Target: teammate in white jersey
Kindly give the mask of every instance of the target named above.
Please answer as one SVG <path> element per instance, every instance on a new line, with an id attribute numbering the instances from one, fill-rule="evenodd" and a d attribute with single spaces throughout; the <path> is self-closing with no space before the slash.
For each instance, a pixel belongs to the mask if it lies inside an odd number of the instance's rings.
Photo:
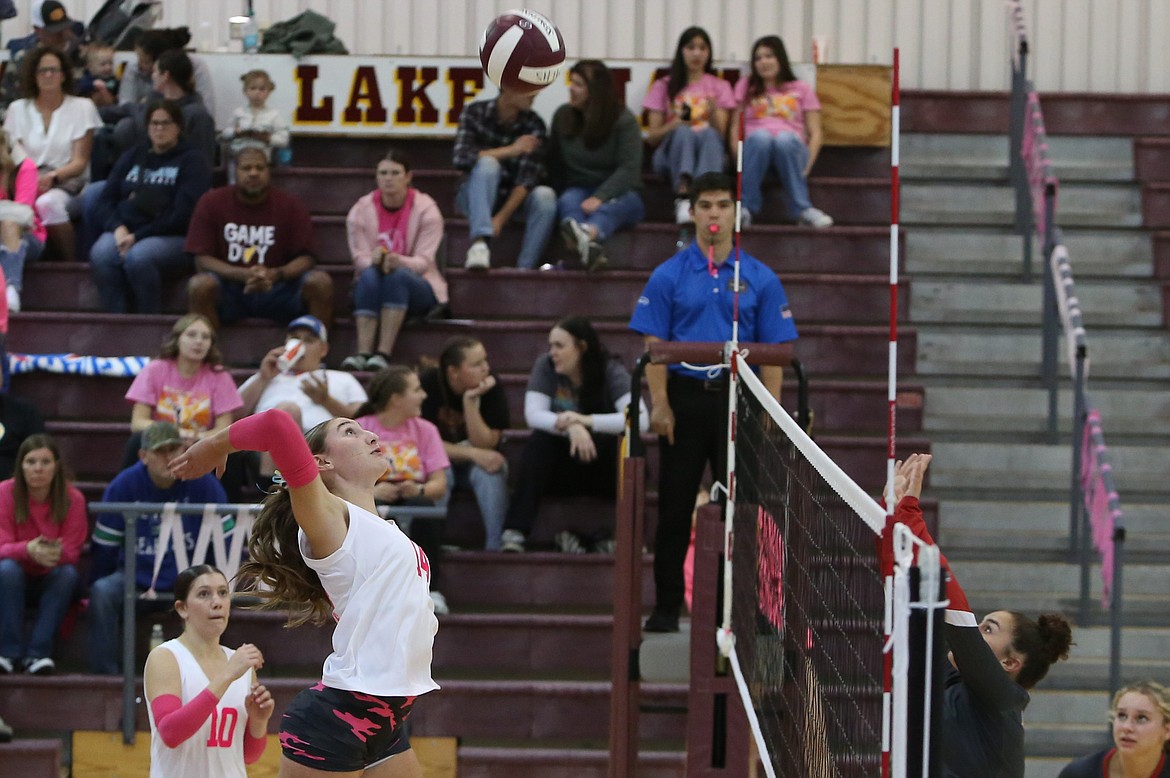
<path id="1" fill-rule="evenodd" d="M 262 583 L 255 592 L 265 607 L 288 609 L 290 625 L 336 619 L 332 654 L 326 659 L 321 682 L 297 695 L 281 719 L 281 777 L 363 775 L 372 778 L 421 778 L 422 770 L 403 726 L 417 696 L 437 688 L 430 674 L 433 639 L 438 626 L 429 592 L 429 560 L 393 522 L 378 517 L 372 488 L 387 472 L 388 464 L 377 437 L 346 418 L 331 419 L 304 433 L 287 413 L 276 408 L 235 422 L 229 428 L 199 441 L 171 463 L 172 472 L 179 478 L 196 478 L 214 469 L 221 473 L 228 454 L 238 450 L 269 451 L 286 485 L 268 495 L 254 525 L 249 546 L 250 561 L 240 569 L 240 576 Z"/>
<path id="2" fill-rule="evenodd" d="M 181 637 L 165 642 L 150 653 L 145 666 L 144 681 L 151 727 L 151 778 L 246 778 L 245 765 L 255 763 L 265 751 L 267 726 L 275 705 L 269 691 L 256 680 L 255 671 L 263 665 L 262 653 L 250 643 L 234 651 L 219 644 L 230 615 L 230 591 L 224 573 L 205 563 L 180 572 L 174 583 L 175 608 L 185 624 Z"/>

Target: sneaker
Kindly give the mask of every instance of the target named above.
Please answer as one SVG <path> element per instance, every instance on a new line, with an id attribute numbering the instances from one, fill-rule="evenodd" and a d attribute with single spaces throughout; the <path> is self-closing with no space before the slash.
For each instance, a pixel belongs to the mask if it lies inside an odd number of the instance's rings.
<path id="1" fill-rule="evenodd" d="M 435 589 L 429 592 L 432 602 L 435 615 L 448 615 L 450 611 L 446 600 L 443 594 Z"/>
<path id="2" fill-rule="evenodd" d="M 16 313 L 21 311 L 21 300 L 19 291 L 12 285 L 7 285 L 6 290 L 6 296 L 9 313 Z"/>
<path id="3" fill-rule="evenodd" d="M 740 211 L 740 229 L 746 228 L 751 226 L 753 222 L 753 217 L 751 212 L 741 206 Z"/>
<path id="4" fill-rule="evenodd" d="M 429 322 L 443 320 L 451 318 L 451 311 L 448 303 L 438 303 L 423 316 L 424 320 Z"/>
<path id="5" fill-rule="evenodd" d="M 587 551 L 579 536 L 569 531 L 562 531 L 557 533 L 554 539 L 556 547 L 562 552 L 568 554 L 583 554 Z"/>
<path id="6" fill-rule="evenodd" d="M 0 719 L 0 743 L 7 743 L 12 741 L 14 733 L 13 729 L 2 719 Z"/>
<path id="7" fill-rule="evenodd" d="M 675 633 L 679 632 L 679 618 L 677 613 L 670 613 L 661 611 L 656 608 L 647 619 L 643 627 L 643 632 L 658 633 Z"/>
<path id="8" fill-rule="evenodd" d="M 596 553 L 612 555 L 616 552 L 616 541 L 611 538 L 610 539 L 602 540 L 595 543 L 592 550 Z"/>
<path id="9" fill-rule="evenodd" d="M 500 550 L 504 552 L 521 553 L 525 552 L 525 536 L 521 531 L 513 529 L 505 529 L 501 536 L 501 545 Z"/>
<path id="10" fill-rule="evenodd" d="M 590 240 L 588 231 L 583 227 L 574 219 L 570 217 L 566 217 L 560 221 L 560 230 L 562 238 L 567 248 L 571 251 L 577 252 L 584 261 L 583 250 Z"/>
<path id="11" fill-rule="evenodd" d="M 365 371 L 368 367 L 368 361 L 371 355 L 359 353 L 348 357 L 343 360 L 340 366 L 342 370 L 353 372 Z"/>
<path id="12" fill-rule="evenodd" d="M 0 656 L 0 674 L 10 674 L 14 672 L 15 666 L 14 660 L 6 657 Z"/>
<path id="13" fill-rule="evenodd" d="M 390 366 L 389 358 L 385 355 L 380 353 L 374 353 L 365 361 L 365 369 L 368 371 L 378 371 L 386 368 Z"/>
<path id="14" fill-rule="evenodd" d="M 690 203 L 689 198 L 677 198 L 674 203 L 676 220 L 676 224 L 686 224 L 692 221 L 690 211 Z"/>
<path id="15" fill-rule="evenodd" d="M 465 269 L 470 270 L 486 270 L 490 268 L 490 260 L 491 254 L 490 249 L 485 241 L 474 241 L 466 253 Z"/>
<path id="16" fill-rule="evenodd" d="M 832 226 L 834 222 L 831 217 L 815 207 L 810 207 L 801 212 L 799 222 L 819 229 Z"/>
<path id="17" fill-rule="evenodd" d="M 53 673 L 55 669 L 55 663 L 51 658 L 45 657 L 39 658 L 29 658 L 25 660 L 25 671 L 30 674 L 37 675 L 48 675 Z"/>

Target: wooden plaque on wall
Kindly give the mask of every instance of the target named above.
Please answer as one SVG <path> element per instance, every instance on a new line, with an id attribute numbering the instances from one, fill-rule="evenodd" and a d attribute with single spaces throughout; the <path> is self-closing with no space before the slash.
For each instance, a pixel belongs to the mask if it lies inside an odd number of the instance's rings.
<path id="1" fill-rule="evenodd" d="M 832 65 L 817 65 L 816 89 L 821 105 L 825 146 L 889 146 L 891 139 L 891 68 L 886 65 Z"/>

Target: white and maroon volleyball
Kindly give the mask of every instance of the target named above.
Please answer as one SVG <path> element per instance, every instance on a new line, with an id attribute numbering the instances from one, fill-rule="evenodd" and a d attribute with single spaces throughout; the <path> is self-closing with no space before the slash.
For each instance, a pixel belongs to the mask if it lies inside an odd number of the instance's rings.
<path id="1" fill-rule="evenodd" d="M 566 57 L 563 37 L 553 22 L 543 15 L 529 9 L 515 9 L 498 16 L 486 28 L 480 41 L 480 61 L 487 75 L 500 89 L 529 93 L 536 92 L 560 78 Z"/>

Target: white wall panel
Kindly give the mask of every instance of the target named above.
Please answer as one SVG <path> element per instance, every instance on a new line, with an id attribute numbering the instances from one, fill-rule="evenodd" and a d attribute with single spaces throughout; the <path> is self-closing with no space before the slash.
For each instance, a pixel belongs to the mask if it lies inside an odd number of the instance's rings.
<path id="1" fill-rule="evenodd" d="M 704 25 L 713 37 L 717 58 L 746 61 L 754 38 L 773 32 L 783 37 L 794 61 L 809 60 L 812 34 L 828 36 L 830 62 L 889 62 L 894 44 L 901 49 L 904 88 L 1003 90 L 1007 85 L 1007 41 L 1002 0 L 722 0 L 714 4 L 706 0 L 253 0 L 262 27 L 310 8 L 335 20 L 338 35 L 355 54 L 474 55 L 483 26 L 495 15 L 520 4 L 546 13 L 560 25 L 570 56 L 669 59 L 680 31 L 691 24 Z M 1162 92 L 1170 90 L 1170 0 L 1023 0 L 1031 48 L 1030 75 L 1043 91 Z M 240 45 L 229 40 L 228 17 L 241 12 L 246 0 L 163 0 L 165 25 L 190 27 L 196 47 L 207 52 Z M 0 25 L 0 36 L 5 39 L 29 32 L 28 0 L 17 0 L 21 15 Z M 101 0 L 64 0 L 72 16 L 88 21 L 101 5 Z"/>

